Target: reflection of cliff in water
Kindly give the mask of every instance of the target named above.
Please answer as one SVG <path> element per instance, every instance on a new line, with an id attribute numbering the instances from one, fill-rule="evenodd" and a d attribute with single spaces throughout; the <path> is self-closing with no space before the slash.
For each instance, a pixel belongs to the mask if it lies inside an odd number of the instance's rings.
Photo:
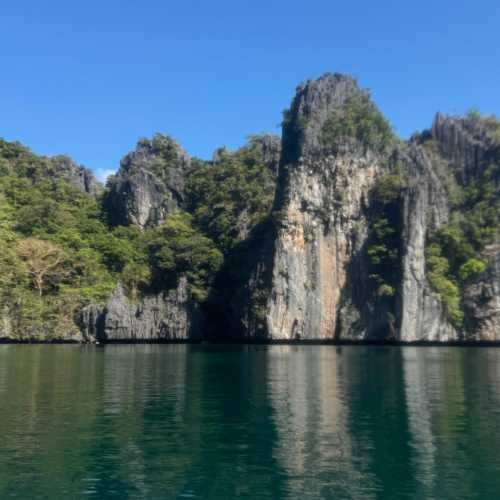
<path id="1" fill-rule="evenodd" d="M 408 414 L 408 424 L 411 436 L 412 460 L 416 481 L 415 498 L 430 498 L 431 493 L 435 478 L 435 453 L 436 449 L 432 426 L 432 415 L 430 405 L 433 394 L 427 380 L 434 379 L 439 368 L 432 360 L 434 349 L 428 351 L 418 348 L 409 348 L 402 351 L 404 363 L 404 375 L 406 406 Z"/>
<path id="2" fill-rule="evenodd" d="M 293 346 L 113 345 L 104 348 L 73 346 L 22 346 L 4 345 L 0 347 L 0 419 L 5 430 L 0 444 L 0 497 L 41 498 L 57 499 L 93 495 L 99 498 L 303 498 L 408 499 L 437 498 L 441 500 L 497 499 L 500 488 L 500 431 L 500 349 L 456 348 Z"/>
<path id="3" fill-rule="evenodd" d="M 366 456 L 357 456 L 356 443 L 349 431 L 349 409 L 346 404 L 345 391 L 350 382 L 344 380 L 345 360 L 341 350 L 336 350 L 332 347 L 310 347 L 274 346 L 269 353 L 269 396 L 273 409 L 273 419 L 279 438 L 274 454 L 287 479 L 287 489 L 302 498 L 373 498 L 374 476 L 366 469 Z"/>
<path id="4" fill-rule="evenodd" d="M 418 488 L 414 498 L 448 498 L 452 499 L 495 498 L 500 490 L 500 460 L 498 453 L 500 438 L 496 419 L 484 419 L 485 415 L 490 414 L 492 406 L 498 408 L 497 414 L 500 415 L 500 351 L 496 349 L 430 349 L 408 348 L 403 350 L 404 368 L 408 414 L 414 460 L 414 467 Z M 481 453 L 471 457 L 468 450 L 476 448 L 479 443 Z M 464 467 L 456 464 L 470 464 L 472 460 L 474 467 Z"/>

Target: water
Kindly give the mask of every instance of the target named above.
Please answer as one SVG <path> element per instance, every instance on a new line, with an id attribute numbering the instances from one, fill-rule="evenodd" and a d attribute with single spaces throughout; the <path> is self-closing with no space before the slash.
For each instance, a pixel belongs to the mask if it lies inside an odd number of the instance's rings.
<path id="1" fill-rule="evenodd" d="M 262 499 L 500 499 L 500 349 L 468 348 L 285 346 L 123 345 L 100 347 L 70 346 L 24 346 L 4 345 L 0 347 L 0 499 L 70 499 L 74 498 L 123 499 Z"/>

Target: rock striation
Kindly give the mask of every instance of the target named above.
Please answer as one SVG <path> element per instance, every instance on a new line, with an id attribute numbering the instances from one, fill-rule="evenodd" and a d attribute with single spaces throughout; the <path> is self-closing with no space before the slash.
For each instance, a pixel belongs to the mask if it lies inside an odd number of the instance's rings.
<path id="1" fill-rule="evenodd" d="M 291 107 L 290 123 L 285 127 L 283 140 L 284 154 L 275 209 L 281 214 L 275 247 L 271 291 L 267 306 L 268 335 L 274 339 L 331 339 L 335 337 L 341 306 L 349 307 L 342 295 L 348 278 L 347 265 L 360 250 L 367 236 L 367 225 L 362 215 L 380 167 L 380 158 L 356 144 L 346 142 L 341 151 L 334 153 L 320 143 L 322 127 L 332 111 L 342 106 L 349 97 L 362 92 L 352 78 L 339 75 L 328 75 L 299 88 Z"/>
<path id="2" fill-rule="evenodd" d="M 97 340 L 102 342 L 123 341 L 146 341 L 201 340 L 205 321 L 200 306 L 190 299 L 187 292 L 187 282 L 185 278 L 180 278 L 177 288 L 162 293 L 145 295 L 136 301 L 132 301 L 128 298 L 122 285 L 118 284 L 104 307 L 90 305 L 83 309 L 78 320 L 85 341 L 90 342 Z"/>
<path id="3" fill-rule="evenodd" d="M 488 136 L 480 122 L 437 114 L 431 130 L 404 143 L 396 141 L 384 151 L 366 147 L 351 137 L 344 137 L 332 148 L 321 140 L 327 118 L 354 96 L 366 95 L 353 78 L 344 75 L 329 74 L 300 86 L 285 119 L 282 142 L 282 153 L 273 215 L 274 229 L 267 232 L 274 240 L 270 251 L 260 249 L 245 281 L 233 295 L 230 308 L 231 324 L 235 325 L 235 311 L 240 314 L 239 327 L 232 327 L 232 331 L 243 331 L 246 337 L 282 340 L 305 339 L 388 340 L 413 341 L 500 340 L 498 321 L 498 273 L 496 256 L 490 257 L 488 269 L 480 281 L 470 286 L 467 292 L 469 327 L 457 330 L 448 319 L 445 307 L 427 279 L 426 250 L 429 236 L 450 219 L 450 181 L 464 187 L 481 174 L 492 157 Z M 369 294 L 369 260 L 366 247 L 370 237 L 370 219 L 373 209 L 372 193 L 381 177 L 399 167 L 406 173 L 407 183 L 401 190 L 397 204 L 399 216 L 399 268 L 394 303 L 390 309 L 373 301 Z M 433 155 L 423 144 L 430 140 L 437 151 Z"/>
<path id="4" fill-rule="evenodd" d="M 433 121 L 431 129 L 431 134 L 432 138 L 438 145 L 441 156 L 448 161 L 449 167 L 455 175 L 459 184 L 464 185 L 480 175 L 481 171 L 485 165 L 485 161 L 488 156 L 488 139 L 486 130 L 483 124 L 478 120 L 472 118 L 452 117 L 437 113 Z"/>
<path id="5" fill-rule="evenodd" d="M 401 209 L 403 218 L 402 231 L 402 279 L 398 312 L 400 327 L 398 340 L 405 341 L 444 341 L 457 339 L 457 332 L 447 320 L 441 302 L 429 284 L 426 275 L 426 263 L 425 256 L 427 237 L 430 229 L 437 229 L 449 220 L 449 206 L 445 189 L 435 172 L 432 164 L 420 148 L 412 143 L 406 163 L 410 178 L 408 188 L 403 191 Z"/>
<path id="6" fill-rule="evenodd" d="M 483 122 L 472 116 L 454 118 L 437 113 L 430 129 L 404 142 L 391 136 L 382 148 L 353 134 L 340 135 L 333 144 L 324 138 L 332 116 L 343 117 L 350 102 L 364 102 L 376 110 L 367 93 L 350 75 L 328 74 L 299 86 L 290 107 L 284 116 L 282 141 L 271 135 L 255 136 L 248 147 L 258 147 L 277 184 L 272 212 L 254 228 L 247 213 L 241 213 L 236 224 L 240 236 L 235 247 L 230 249 L 216 281 L 215 291 L 203 307 L 188 297 L 186 280 L 182 277 L 176 289 L 142 296 L 136 301 L 129 300 L 120 284 L 103 307 L 87 306 L 78 319 L 84 338 L 112 341 L 213 339 L 250 340 L 368 340 L 413 342 L 417 341 L 500 340 L 500 251 L 497 243 L 484 249 L 485 271 L 468 282 L 462 292 L 463 328 L 452 322 L 444 302 L 429 282 L 426 256 L 431 235 L 452 220 L 456 194 L 480 179 L 491 164 L 500 161 L 500 155 Z M 109 182 L 108 209 L 116 224 L 134 224 L 144 229 L 158 224 L 174 211 L 185 208 L 184 187 L 192 168 L 190 158 L 170 137 L 156 136 L 151 140 L 144 140 L 122 160 L 118 174 Z M 388 271 L 391 284 L 375 294 L 372 249 L 378 206 L 376 192 L 384 178 L 403 171 L 404 180 L 391 201 L 393 238 L 391 252 L 394 267 Z M 213 167 L 233 153 L 219 148 L 211 161 Z M 386 293 L 391 299 L 379 299 Z"/>

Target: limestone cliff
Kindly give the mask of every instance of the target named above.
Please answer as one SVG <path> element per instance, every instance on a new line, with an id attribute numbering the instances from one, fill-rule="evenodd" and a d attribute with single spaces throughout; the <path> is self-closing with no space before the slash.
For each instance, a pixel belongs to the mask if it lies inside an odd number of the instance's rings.
<path id="1" fill-rule="evenodd" d="M 498 323 L 498 274 L 496 253 L 490 251 L 487 271 L 465 290 L 463 306 L 467 324 L 459 328 L 451 322 L 445 303 L 429 282 L 426 255 L 429 238 L 450 219 L 458 191 L 481 177 L 491 162 L 498 162 L 498 151 L 493 147 L 482 121 L 437 115 L 430 130 L 404 143 L 394 140 L 382 149 L 347 135 L 338 137 L 335 143 L 325 143 L 325 129 L 332 114 L 342 117 L 342 111 L 352 98 L 367 99 L 367 94 L 348 76 L 329 74 L 299 87 L 284 122 L 282 142 L 283 146 L 273 218 L 275 226 L 267 232 L 274 241 L 268 251 L 260 249 L 242 284 L 229 302 L 232 319 L 236 310 L 240 315 L 239 328 L 247 337 L 278 339 L 369 339 L 411 341 L 496 340 L 500 338 Z M 406 180 L 391 208 L 397 212 L 393 229 L 397 236 L 394 252 L 398 256 L 390 276 L 394 286 L 392 301 L 377 300 L 372 292 L 369 247 L 376 209 L 373 194 L 382 178 L 396 169 L 403 171 Z"/>
<path id="2" fill-rule="evenodd" d="M 67 156 L 55 156 L 51 158 L 51 162 L 54 167 L 55 175 L 66 180 L 74 187 L 82 191 L 95 196 L 103 191 L 103 186 L 95 177 L 90 170 L 85 167 L 76 165 L 73 160 Z"/>
<path id="3" fill-rule="evenodd" d="M 334 149 L 330 144 L 324 145 L 321 140 L 322 129 L 332 112 L 342 107 L 351 96 L 364 95 L 352 78 L 339 75 L 328 75 L 300 87 L 290 109 L 289 122 L 285 124 L 283 140 L 284 149 L 275 209 L 280 215 L 274 254 L 271 289 L 266 308 L 268 335 L 274 339 L 333 339 L 339 335 L 338 330 L 346 330 L 346 337 L 361 338 L 367 334 L 367 325 L 360 321 L 360 311 L 355 308 L 352 295 L 347 293 L 349 280 L 354 279 L 358 281 L 363 277 L 363 270 L 350 272 L 349 266 L 360 254 L 368 236 L 368 222 L 365 216 L 371 191 L 382 168 L 384 155 L 373 151 L 346 137 Z M 350 282 L 348 287 L 351 291 L 357 288 L 355 283 Z"/>
<path id="4" fill-rule="evenodd" d="M 124 156 L 117 174 L 110 179 L 101 206 L 72 215 L 67 207 L 56 227 L 47 224 L 18 205 L 18 183 L 4 185 L 13 205 L 4 210 L 9 231 L 21 231 L 19 239 L 35 234 L 52 236 L 66 220 L 75 221 L 74 229 L 54 237 L 76 261 L 68 278 L 62 271 L 60 279 L 77 279 L 82 271 L 79 260 L 88 257 L 87 270 L 97 265 L 110 274 L 99 290 L 87 285 L 76 310 L 91 299 L 107 302 L 104 306 L 91 303 L 77 314 L 78 334 L 71 313 L 60 337 L 80 341 L 148 341 L 206 339 L 254 340 L 461 341 L 500 340 L 500 121 L 474 112 L 460 117 L 437 114 L 430 128 L 406 141 L 399 140 L 366 91 L 350 75 L 328 74 L 299 86 L 289 109 L 284 114 L 282 140 L 270 134 L 252 136 L 246 145 L 232 152 L 220 147 L 210 161 L 192 159 L 172 138 L 161 135 L 139 141 L 135 150 Z M 45 186 L 45 177 L 58 176 L 84 192 L 95 195 L 103 189 L 89 171 L 63 156 L 38 159 L 20 145 L 4 143 L 2 172 L 24 176 Z M 9 286 L 5 286 L 5 298 L 0 316 L 0 337 L 28 339 L 31 334 L 16 326 Z M 58 308 L 59 281 L 55 280 L 43 291 Z M 6 245 L 5 275 L 12 267 Z M 100 226 L 100 232 L 94 241 L 89 228 Z M 46 187 L 40 198 L 58 196 Z M 118 285 L 107 299 L 105 294 L 120 280 L 127 286 Z M 54 208 L 57 203 L 38 203 L 43 208 Z M 21 257 L 18 271 L 22 274 L 26 264 Z M 102 199 L 82 198 L 95 204 Z M 26 278 L 25 286 L 32 293 L 32 286 Z"/>
<path id="5" fill-rule="evenodd" d="M 143 228 L 156 225 L 168 215 L 182 206 L 184 199 L 184 188 L 186 176 L 190 166 L 190 159 L 186 152 L 170 137 L 157 134 L 152 140 L 142 139 L 137 145 L 136 149 L 122 159 L 119 171 L 109 182 L 109 192 L 107 196 L 108 212 L 113 223 L 125 225 L 133 224 Z"/>
<path id="6" fill-rule="evenodd" d="M 93 305 L 87 306 L 80 315 L 79 321 L 85 341 L 97 340 L 102 342 L 119 341 L 201 340 L 203 330 L 203 314 L 199 305 L 188 297 L 186 278 L 180 278 L 177 288 L 158 294 L 144 295 L 136 301 L 132 301 L 127 297 L 121 283 L 115 289 L 104 307 L 100 308 Z"/>
<path id="7" fill-rule="evenodd" d="M 109 220 L 115 225 L 135 225 L 142 229 L 154 227 L 161 223 L 168 215 L 183 208 L 185 184 L 191 165 L 191 160 L 185 151 L 170 137 L 157 134 L 152 140 L 142 139 L 137 145 L 136 149 L 123 158 L 118 173 L 111 178 L 105 200 Z M 102 341 L 144 341 L 200 339 L 202 334 L 203 318 L 200 305 L 189 297 L 186 277 L 181 277 L 175 289 L 143 291 L 135 302 L 128 298 L 120 283 L 109 298 L 104 308 L 100 309 L 92 304 L 82 311 L 79 321 L 85 337 Z"/>
<path id="8" fill-rule="evenodd" d="M 402 268 L 403 268 L 398 315 L 400 319 L 400 329 L 398 339 L 404 341 L 426 340 L 431 341 L 443 341 L 457 339 L 457 333 L 447 320 L 441 303 L 435 292 L 431 289 L 426 276 L 426 264 L 425 255 L 428 232 L 432 229 L 436 229 L 448 221 L 449 210 L 446 192 L 431 163 L 420 148 L 412 143 L 407 165 L 410 178 L 408 187 L 403 194 L 401 206 L 403 219 L 402 230 Z"/>

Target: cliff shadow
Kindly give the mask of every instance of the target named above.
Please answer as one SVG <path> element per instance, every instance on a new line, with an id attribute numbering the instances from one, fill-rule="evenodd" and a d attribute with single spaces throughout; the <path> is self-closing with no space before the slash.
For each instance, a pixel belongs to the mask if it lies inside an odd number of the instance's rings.
<path id="1" fill-rule="evenodd" d="M 244 340 L 250 338 L 266 340 L 268 336 L 266 321 L 266 308 L 272 282 L 272 267 L 274 258 L 276 234 L 277 230 L 275 216 L 272 212 L 251 230 L 249 237 L 234 246 L 229 252 L 222 267 L 218 273 L 205 307 L 206 316 L 208 320 L 206 335 L 209 340 Z"/>

